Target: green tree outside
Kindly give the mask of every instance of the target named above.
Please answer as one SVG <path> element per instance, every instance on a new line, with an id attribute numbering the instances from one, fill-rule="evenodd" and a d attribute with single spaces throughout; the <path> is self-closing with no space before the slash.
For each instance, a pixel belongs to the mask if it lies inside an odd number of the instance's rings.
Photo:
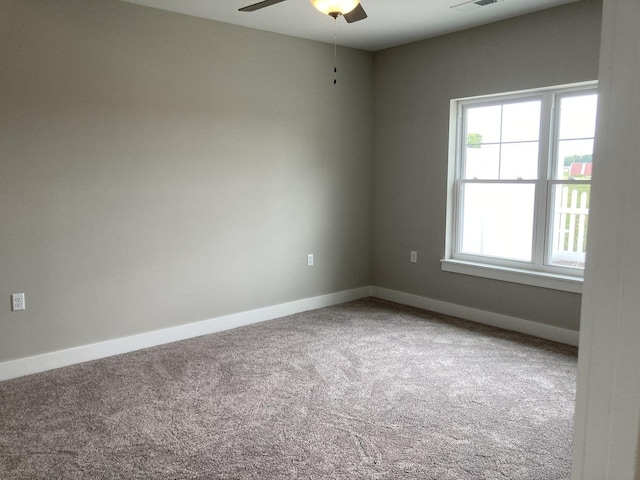
<path id="1" fill-rule="evenodd" d="M 479 148 L 481 147 L 482 139 L 482 134 L 476 133 L 468 133 L 467 138 L 467 146 L 470 148 Z"/>

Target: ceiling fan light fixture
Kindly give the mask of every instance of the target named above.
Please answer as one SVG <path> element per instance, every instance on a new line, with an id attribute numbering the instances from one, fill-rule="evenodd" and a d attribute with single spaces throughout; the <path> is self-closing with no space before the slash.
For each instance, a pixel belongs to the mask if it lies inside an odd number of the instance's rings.
<path id="1" fill-rule="evenodd" d="M 352 11 L 360 2 L 360 0 L 311 0 L 312 5 L 318 10 L 323 13 L 329 15 L 343 15 Z"/>

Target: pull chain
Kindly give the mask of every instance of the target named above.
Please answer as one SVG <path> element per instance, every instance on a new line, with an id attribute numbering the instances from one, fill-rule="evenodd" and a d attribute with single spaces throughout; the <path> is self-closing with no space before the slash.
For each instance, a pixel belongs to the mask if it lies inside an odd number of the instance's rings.
<path id="1" fill-rule="evenodd" d="M 337 19 L 338 15 L 334 16 L 334 77 L 333 84 L 335 85 L 337 82 Z"/>

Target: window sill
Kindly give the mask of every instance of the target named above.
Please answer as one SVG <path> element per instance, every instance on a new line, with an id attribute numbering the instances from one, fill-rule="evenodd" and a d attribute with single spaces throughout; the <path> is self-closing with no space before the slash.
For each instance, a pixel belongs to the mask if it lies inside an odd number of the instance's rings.
<path id="1" fill-rule="evenodd" d="M 526 270 L 472 262 L 450 259 L 441 259 L 441 268 L 443 271 L 474 276 L 509 282 L 522 284 L 551 289 L 566 291 L 574 293 L 582 293 L 583 278 L 578 277 Z"/>

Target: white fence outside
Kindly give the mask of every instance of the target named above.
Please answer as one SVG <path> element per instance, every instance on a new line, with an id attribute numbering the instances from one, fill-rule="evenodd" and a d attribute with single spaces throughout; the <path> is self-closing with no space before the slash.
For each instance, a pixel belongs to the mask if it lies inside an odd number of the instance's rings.
<path id="1" fill-rule="evenodd" d="M 573 189 L 569 195 L 569 186 L 561 186 L 561 190 L 556 192 L 555 205 L 555 218 L 553 230 L 552 263 L 558 265 L 580 267 L 584 268 L 586 253 L 586 237 L 588 222 L 588 194 Z"/>

